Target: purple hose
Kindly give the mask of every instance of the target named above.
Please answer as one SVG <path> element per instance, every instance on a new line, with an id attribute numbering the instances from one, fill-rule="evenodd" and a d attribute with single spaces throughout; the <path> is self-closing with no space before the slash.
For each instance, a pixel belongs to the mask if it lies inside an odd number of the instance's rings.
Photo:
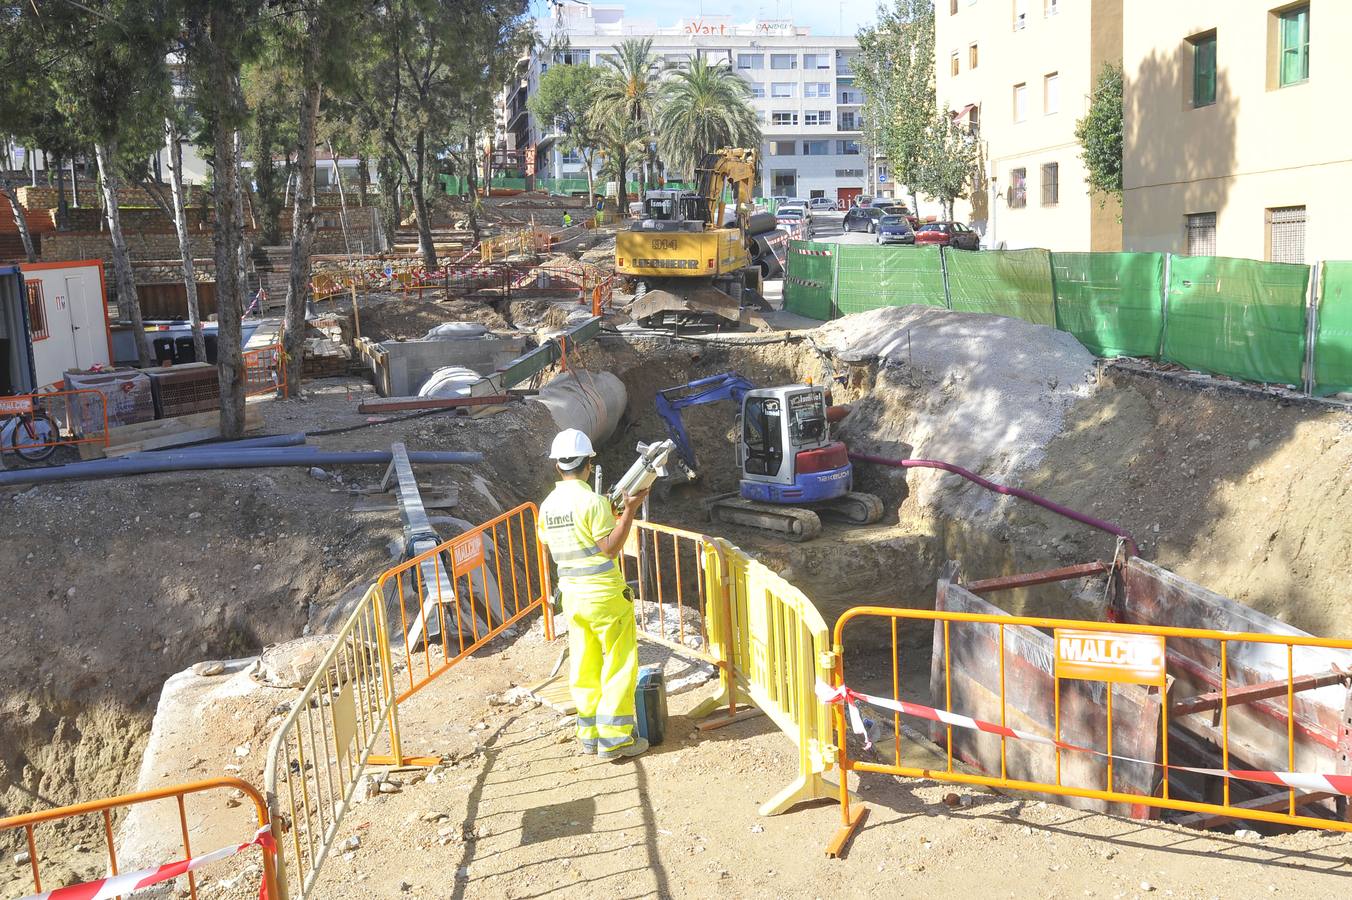
<path id="1" fill-rule="evenodd" d="M 898 468 L 927 468 L 938 469 L 958 475 L 993 492 L 1017 497 L 1035 504 L 1061 516 L 1121 538 L 1126 542 L 1131 556 L 1139 556 L 1139 549 L 1135 540 L 1129 532 L 1120 526 L 1070 509 L 1024 489 L 997 484 L 957 465 L 937 460 L 917 459 L 900 460 L 860 453 L 850 452 L 849 457 L 853 461 L 870 463 Z"/>

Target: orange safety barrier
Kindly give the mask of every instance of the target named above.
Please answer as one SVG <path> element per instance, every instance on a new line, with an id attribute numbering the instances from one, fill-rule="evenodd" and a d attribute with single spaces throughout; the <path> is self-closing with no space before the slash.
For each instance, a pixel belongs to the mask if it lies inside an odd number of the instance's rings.
<path id="1" fill-rule="evenodd" d="M 176 802 L 182 843 L 182 859 L 172 861 L 176 863 L 194 859 L 190 836 L 197 826 L 190 826 L 184 798 L 216 790 L 238 791 L 253 802 L 260 834 L 271 825 L 270 813 L 263 797 L 253 786 L 238 778 L 219 777 L 204 780 L 7 817 L 0 820 L 0 834 L 17 830 L 24 831 L 33 893 L 40 894 L 53 887 L 44 888 L 41 862 L 43 858 L 40 826 L 52 825 L 53 831 L 64 828 L 63 843 L 69 843 L 69 828 L 78 817 L 97 816 L 97 826 L 102 830 L 109 876 L 119 875 L 119 856 L 113 834 L 113 818 L 116 811 L 163 801 Z M 270 848 L 271 841 L 262 842 L 262 880 L 260 897 L 278 898 L 276 851 Z M 186 869 L 189 896 L 194 900 L 198 897 L 198 876 L 192 869 Z M 92 890 L 86 889 L 72 894 L 81 897 L 95 896 Z M 171 861 L 154 860 L 157 865 Z"/>
<path id="2" fill-rule="evenodd" d="M 276 392 L 286 399 L 288 392 L 284 350 L 280 343 L 243 351 L 246 397 Z"/>
<path id="3" fill-rule="evenodd" d="M 536 529 L 538 510 L 534 503 L 525 503 L 382 573 L 375 586 L 392 611 L 398 609 L 398 623 L 393 623 L 392 644 L 405 650 L 407 683 L 396 697 L 399 702 L 406 699 L 533 610 L 543 607 L 547 640 L 552 638 L 549 579 Z"/>
<path id="4" fill-rule="evenodd" d="M 45 458 L 55 447 L 83 444 L 96 444 L 106 447 L 110 441 L 106 394 L 96 389 L 84 388 L 17 395 L 0 396 L 0 433 L 5 437 L 0 452 L 17 452 L 21 456 L 36 459 Z M 90 433 L 85 430 L 90 423 L 98 423 L 98 431 Z M 89 407 L 97 403 L 97 411 Z"/>
<path id="5" fill-rule="evenodd" d="M 1122 810 L 1173 810 L 1196 814 L 1196 822 L 1238 818 L 1289 826 L 1352 832 L 1346 813 L 1352 782 L 1347 752 L 1352 746 L 1351 641 L 1296 634 L 1255 633 L 951 611 L 862 606 L 846 611 L 835 624 L 831 685 L 818 685 L 818 697 L 834 704 L 842 825 L 828 846 L 828 855 L 838 855 L 863 817 L 863 806 L 852 807 L 845 785 L 850 771 L 929 779 L 1050 795 L 1116 805 Z M 885 711 L 894 733 L 888 761 L 850 759 L 847 736 L 870 731 L 856 702 Z M 942 765 L 904 764 L 902 715 L 930 724 L 932 738 L 945 759 Z M 1261 644 L 1284 648 L 1285 668 L 1274 681 L 1240 683 L 1233 660 L 1261 651 Z M 1169 695 L 1180 684 L 1207 684 L 1187 658 L 1200 648 L 1215 656 L 1217 690 L 1182 699 Z M 1302 705 L 1314 702 L 1344 710 L 1341 735 L 1326 736 L 1303 716 Z M 862 638 L 859 625 L 868 625 L 870 638 L 860 641 L 859 672 L 846 671 L 847 631 Z M 1246 768 L 1265 756 L 1284 755 L 1283 772 Z M 1253 788 L 1253 798 L 1232 802 L 1235 787 Z M 1214 744 L 1220 747 L 1219 767 L 1204 754 Z M 1328 740 L 1342 746 L 1342 754 L 1328 752 Z M 890 636 L 890 660 L 879 662 Z M 922 634 L 906 633 L 905 625 L 920 625 Z M 979 771 L 959 768 L 964 759 Z"/>

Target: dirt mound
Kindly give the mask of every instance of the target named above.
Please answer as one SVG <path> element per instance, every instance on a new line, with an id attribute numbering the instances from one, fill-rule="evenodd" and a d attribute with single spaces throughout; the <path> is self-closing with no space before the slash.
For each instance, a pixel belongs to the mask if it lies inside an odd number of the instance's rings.
<path id="1" fill-rule="evenodd" d="M 1092 393 L 1093 358 L 1074 338 L 1063 332 L 1011 318 L 966 314 L 928 307 L 913 306 L 881 309 L 840 319 L 819 329 L 819 341 L 847 363 L 877 363 L 877 378 L 842 425 L 840 434 L 855 450 L 884 456 L 939 459 L 963 466 L 998 481 L 1008 481 L 1040 464 L 1047 444 L 1061 432 L 1069 408 Z M 918 503 L 952 516 L 975 517 L 987 516 L 997 507 L 998 496 L 969 486 L 956 477 L 936 472 L 910 472 L 907 479 Z"/>

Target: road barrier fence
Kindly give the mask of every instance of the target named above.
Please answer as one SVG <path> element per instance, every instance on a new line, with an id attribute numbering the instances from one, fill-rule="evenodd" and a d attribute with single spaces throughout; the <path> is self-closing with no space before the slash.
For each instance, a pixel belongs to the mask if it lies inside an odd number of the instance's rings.
<path id="1" fill-rule="evenodd" d="M 106 447 L 109 442 L 107 396 L 99 389 L 82 388 L 0 396 L 0 452 L 40 451 L 50 447 L 95 444 Z"/>
<path id="2" fill-rule="evenodd" d="M 861 606 L 843 612 L 834 627 L 833 673 L 818 685 L 818 699 L 833 705 L 840 770 L 842 823 L 827 851 L 838 855 L 862 817 L 844 789 L 850 771 L 977 785 L 1107 805 L 1092 807 L 1136 815 L 1148 809 L 1182 811 L 1208 820 L 1249 819 L 1272 824 L 1352 832 L 1345 799 L 1352 794 L 1352 770 L 1314 745 L 1301 703 L 1325 690 L 1344 712 L 1343 734 L 1352 733 L 1351 670 L 1337 662 L 1351 657 L 1352 642 L 1301 635 L 1234 632 L 957 611 Z M 1276 646 L 1285 657 L 1285 670 L 1266 683 L 1240 683 L 1237 660 L 1255 645 Z M 903 720 L 928 725 L 944 761 L 905 757 Z M 1189 662 L 1201 648 L 1217 661 L 1214 691 Z M 1283 753 L 1286 771 L 1253 771 L 1241 761 Z M 870 707 L 891 722 L 892 741 L 884 742 Z M 1220 767 L 1208 764 L 1211 745 L 1219 749 Z M 962 588 L 941 582 L 941 594 Z M 890 636 L 890 645 L 878 646 L 877 635 Z M 1329 764 L 1340 771 L 1314 771 Z M 848 750 L 853 735 L 858 752 Z"/>
<path id="3" fill-rule="evenodd" d="M 281 343 L 244 350 L 242 356 L 244 368 L 245 388 L 245 396 L 252 396 L 276 393 L 285 398 L 289 395 L 286 373 L 285 353 Z"/>
<path id="4" fill-rule="evenodd" d="M 261 846 L 260 897 L 277 898 L 277 865 L 279 858 L 271 832 L 272 822 L 266 800 L 253 786 L 238 778 L 220 777 L 148 791 L 132 793 L 0 819 L 0 837 L 10 832 L 22 832 L 24 849 L 15 860 L 28 869 L 33 894 L 38 897 L 73 898 L 109 897 L 184 876 L 190 900 L 199 897 L 198 869 L 224 858 Z M 142 866 L 146 860 L 128 860 L 126 852 L 120 853 L 115 833 L 114 815 L 165 802 L 175 804 L 181 838 L 181 859 L 167 863 L 158 859 L 151 868 L 125 872 L 127 864 Z M 211 792 L 237 792 L 252 802 L 257 828 L 251 835 L 240 832 L 238 844 L 195 858 L 190 835 L 202 824 L 187 812 L 187 799 Z M 59 834 L 62 846 L 72 843 L 70 830 L 91 818 L 102 839 L 107 875 L 86 884 L 54 886 L 43 879 L 43 862 L 49 858 L 46 843 L 48 829 Z"/>
<path id="5" fill-rule="evenodd" d="M 794 313 L 822 320 L 889 306 L 923 305 L 1019 318 L 1071 332 L 1094 355 L 1143 357 L 1256 383 L 1285 385 L 1320 398 L 1352 390 L 1352 261 L 1319 262 L 1312 266 L 1219 257 L 1192 257 L 1158 253 L 1060 253 L 1037 249 L 975 252 L 930 247 L 902 248 L 794 240 L 790 246 L 785 284 L 785 306 Z"/>

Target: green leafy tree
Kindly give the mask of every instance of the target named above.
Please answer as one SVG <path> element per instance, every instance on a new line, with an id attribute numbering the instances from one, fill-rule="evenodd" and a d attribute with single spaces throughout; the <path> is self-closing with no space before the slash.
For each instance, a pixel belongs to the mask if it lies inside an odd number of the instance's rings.
<path id="1" fill-rule="evenodd" d="M 695 178 L 695 167 L 705 155 L 723 147 L 759 147 L 761 132 L 754 108 L 750 104 L 750 91 L 745 81 L 725 64 L 709 64 L 704 58 L 695 58 L 689 69 L 678 73 L 661 85 L 656 119 L 658 128 L 658 147 L 664 161 L 687 178 Z"/>
<path id="2" fill-rule="evenodd" d="M 577 153 L 581 157 L 587 177 L 589 204 L 595 200 L 594 170 L 596 157 L 602 145 L 602 131 L 590 113 L 602 73 L 597 68 L 584 64 L 551 66 L 541 79 L 538 89 L 529 101 L 529 109 L 543 128 L 553 126 L 561 136 L 559 142 L 564 150 Z"/>
<path id="3" fill-rule="evenodd" d="M 293 159 L 295 151 L 300 88 L 298 73 L 291 50 L 281 39 L 280 29 L 273 28 L 261 36 L 257 57 L 244 67 L 242 73 L 242 89 L 249 114 L 243 129 L 245 152 L 253 164 L 252 173 L 257 199 L 258 223 L 261 241 L 268 246 L 282 243 L 280 222 L 293 172 Z"/>
<path id="4" fill-rule="evenodd" d="M 916 209 L 918 190 L 927 167 L 934 167 L 925 157 L 931 149 L 928 139 L 936 111 L 934 72 L 934 8 L 932 0 L 893 0 L 892 7 L 880 9 L 878 24 L 858 32 L 859 51 L 854 61 L 855 83 L 864 95 L 865 140 L 871 147 L 886 157 L 897 182 L 906 185 Z"/>
<path id="5" fill-rule="evenodd" d="M 655 116 L 658 100 L 661 67 L 658 58 L 652 53 L 652 38 L 628 40 L 612 48 L 616 55 L 605 59 L 602 68 L 603 76 L 598 84 L 593 114 L 597 123 L 603 127 L 619 119 L 625 124 L 623 128 L 611 131 L 611 151 L 621 150 L 621 143 L 626 150 L 633 140 L 641 141 L 640 152 L 647 157 L 648 165 L 641 180 L 645 188 L 649 183 L 649 173 L 655 172 Z M 620 178 L 619 202 L 622 213 L 628 207 L 625 182 Z"/>
<path id="6" fill-rule="evenodd" d="M 1082 149 L 1081 155 L 1086 167 L 1086 181 L 1092 191 L 1100 193 L 1100 206 L 1104 205 L 1108 196 L 1122 200 L 1123 113 L 1122 104 L 1123 71 L 1120 65 L 1105 63 L 1098 75 L 1087 114 L 1076 122 L 1075 135 Z"/>
<path id="7" fill-rule="evenodd" d="M 968 128 L 949 115 L 935 115 L 926 131 L 928 151 L 923 155 L 918 174 L 918 184 L 923 192 L 941 202 L 945 219 L 952 219 L 955 199 L 968 196 L 979 170 L 980 162 L 979 144 Z"/>
<path id="8" fill-rule="evenodd" d="M 10 25 L 27 34 L 35 69 L 50 81 L 55 102 L 75 132 L 94 148 L 104 203 L 120 317 L 139 335 L 143 330 L 130 256 L 121 223 L 118 191 L 124 177 L 122 150 L 127 148 L 129 157 L 140 157 L 149 136 L 157 136 L 171 92 L 164 62 L 176 24 L 161 0 L 92 0 L 86 3 L 21 7 L 19 21 Z M 152 361 L 144 341 L 135 342 L 142 365 Z"/>

